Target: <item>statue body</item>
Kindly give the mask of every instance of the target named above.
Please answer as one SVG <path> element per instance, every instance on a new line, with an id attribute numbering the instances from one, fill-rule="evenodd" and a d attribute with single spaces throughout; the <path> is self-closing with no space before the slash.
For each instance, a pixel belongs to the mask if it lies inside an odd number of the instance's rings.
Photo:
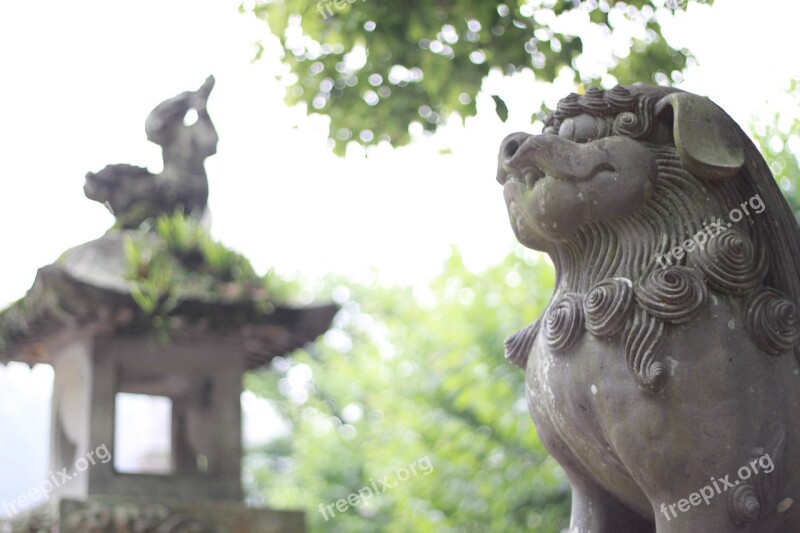
<path id="1" fill-rule="evenodd" d="M 207 99 L 214 85 L 214 78 L 210 76 L 199 90 L 184 92 L 159 104 L 147 117 L 145 128 L 148 140 L 162 147 L 163 171 L 155 175 L 146 168 L 125 164 L 109 165 L 97 173 L 87 173 L 84 190 L 87 197 L 107 205 L 117 219 L 117 227 L 134 230 L 145 220 L 180 210 L 186 213 L 202 214 L 207 205 L 209 191 L 204 162 L 206 158 L 216 153 L 218 136 L 206 109 Z M 191 123 L 187 122 L 188 113 L 193 110 L 196 114 L 196 120 Z"/>
<path id="2" fill-rule="evenodd" d="M 800 294 L 800 231 L 763 158 L 732 119 L 708 99 L 669 88 L 619 87 L 606 92 L 593 89 L 563 99 L 541 135 L 512 134 L 501 144 L 498 174 L 515 234 L 524 245 L 549 253 L 557 270 L 555 293 L 542 318 L 506 340 L 506 357 L 525 370 L 527 401 L 541 440 L 566 471 L 573 488 L 571 531 L 585 533 L 800 532 L 800 454 L 793 453 L 800 437 L 800 378 L 797 305 Z"/>

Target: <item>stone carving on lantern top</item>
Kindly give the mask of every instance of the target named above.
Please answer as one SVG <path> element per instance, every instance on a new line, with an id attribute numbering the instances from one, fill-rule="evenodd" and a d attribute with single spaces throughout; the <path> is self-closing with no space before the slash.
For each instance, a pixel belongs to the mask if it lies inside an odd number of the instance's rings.
<path id="1" fill-rule="evenodd" d="M 566 470 L 573 487 L 572 531 L 599 533 L 660 533 L 694 531 L 775 533 L 800 530 L 800 465 L 788 451 L 800 437 L 800 322 L 796 311 L 800 294 L 800 230 L 763 157 L 735 122 L 709 99 L 671 88 L 642 86 L 618 87 L 605 91 L 595 88 L 562 99 L 540 135 L 512 133 L 501 144 L 497 169 L 513 232 L 523 245 L 550 254 L 557 273 L 553 297 L 539 320 L 506 339 L 506 358 L 525 370 L 527 399 L 542 442 Z M 714 487 L 713 480 L 730 479 L 731 489 Z M 712 485 L 713 497 L 701 498 L 699 492 Z"/>
<path id="2" fill-rule="evenodd" d="M 88 198 L 105 204 L 116 218 L 116 227 L 135 230 L 143 221 L 165 214 L 172 215 L 177 209 L 186 213 L 202 214 L 207 205 L 209 190 L 204 163 L 205 159 L 216 153 L 218 137 L 207 111 L 207 101 L 216 81 L 211 75 L 197 91 L 185 91 L 159 104 L 146 119 L 145 128 L 148 140 L 162 147 L 163 171 L 155 175 L 146 168 L 125 164 L 109 165 L 97 172 L 88 172 L 84 192 Z"/>

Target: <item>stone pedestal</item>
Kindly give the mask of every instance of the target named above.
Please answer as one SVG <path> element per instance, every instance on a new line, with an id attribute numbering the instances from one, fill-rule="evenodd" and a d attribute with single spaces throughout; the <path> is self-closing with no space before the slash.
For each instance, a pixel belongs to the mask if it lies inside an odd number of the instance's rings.
<path id="1" fill-rule="evenodd" d="M 93 531 L 134 531 L 212 533 L 235 532 L 272 533 L 301 533 L 305 531 L 304 513 L 295 511 L 278 511 L 262 508 L 256 509 L 234 504 L 209 501 L 193 502 L 175 502 L 167 500 L 123 499 L 93 497 L 79 500 L 62 499 L 59 507 L 60 533 L 85 533 Z"/>

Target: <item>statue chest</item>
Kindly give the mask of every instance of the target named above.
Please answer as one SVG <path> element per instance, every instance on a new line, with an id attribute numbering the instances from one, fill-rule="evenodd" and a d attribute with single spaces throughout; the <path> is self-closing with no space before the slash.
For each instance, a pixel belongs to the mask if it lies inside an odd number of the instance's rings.
<path id="1" fill-rule="evenodd" d="M 743 448 L 730 454 L 741 462 L 751 450 L 768 442 L 774 423 L 796 428 L 800 417 L 790 420 L 774 419 L 781 405 L 800 404 L 797 382 L 800 377 L 794 358 L 769 356 L 756 346 L 746 328 L 741 307 L 730 299 L 714 297 L 690 322 L 669 325 L 649 352 L 645 341 L 639 348 L 629 340 L 626 348 L 626 332 L 637 330 L 631 325 L 613 337 L 596 336 L 582 327 L 564 349 L 555 333 L 571 331 L 567 321 L 555 329 L 542 326 L 531 343 L 526 364 L 526 398 L 540 438 L 547 449 L 569 471 L 577 471 L 622 497 L 631 506 L 645 505 L 645 493 L 675 474 L 676 464 L 682 464 L 692 443 L 703 442 L 702 462 L 714 466 L 722 449 Z M 642 378 L 650 367 L 663 368 L 665 375 L 660 387 L 650 389 Z M 747 424 L 733 425 L 726 421 L 747 412 Z M 757 391 L 771 390 L 769 398 L 757 398 Z M 659 457 L 665 460 L 649 461 L 645 456 Z M 650 329 L 641 326 L 639 338 Z"/>
<path id="2" fill-rule="evenodd" d="M 621 430 L 632 425 L 631 417 L 639 420 L 643 415 L 637 412 L 636 402 L 640 400 L 642 393 L 626 366 L 619 341 L 599 341 L 587 335 L 578 342 L 568 354 L 554 353 L 547 343 L 541 334 L 533 344 L 526 369 L 526 396 L 541 442 L 562 465 L 571 465 L 569 469 L 580 471 L 602 485 L 620 495 L 631 505 L 646 507 L 646 499 L 619 452 Z"/>

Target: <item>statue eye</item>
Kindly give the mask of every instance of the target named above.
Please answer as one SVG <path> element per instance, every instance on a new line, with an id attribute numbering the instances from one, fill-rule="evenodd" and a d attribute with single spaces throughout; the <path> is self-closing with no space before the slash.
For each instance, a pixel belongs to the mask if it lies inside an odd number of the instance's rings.
<path id="1" fill-rule="evenodd" d="M 565 119 L 561 124 L 558 135 L 565 137 L 576 142 L 583 143 L 598 139 L 610 135 L 612 126 L 606 118 L 602 117 L 598 117 L 586 114 L 583 114 Z"/>

